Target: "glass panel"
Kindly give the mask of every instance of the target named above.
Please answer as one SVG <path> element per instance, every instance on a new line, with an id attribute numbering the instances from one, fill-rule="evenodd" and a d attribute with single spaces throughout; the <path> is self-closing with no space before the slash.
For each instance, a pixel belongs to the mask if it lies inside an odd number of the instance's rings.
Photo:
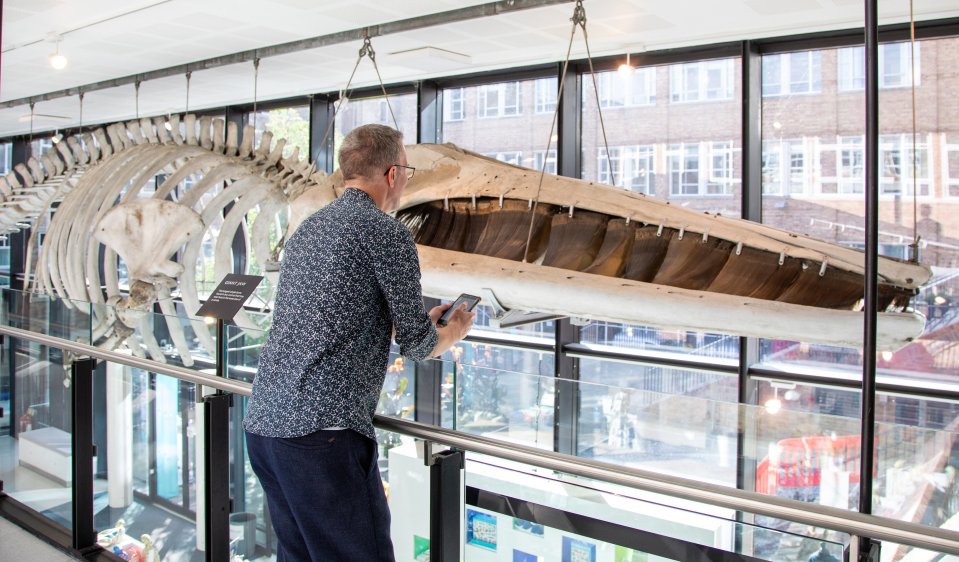
<path id="1" fill-rule="evenodd" d="M 461 342 L 443 357 L 456 362 L 455 377 L 455 415 L 447 412 L 452 403 L 443 401 L 444 419 L 454 418 L 456 430 L 522 443 L 549 450 L 553 450 L 554 397 L 553 355 L 489 344 Z"/>
<path id="2" fill-rule="evenodd" d="M 294 150 L 298 150 L 299 159 L 308 158 L 310 154 L 309 137 L 309 104 L 295 106 L 271 109 L 248 114 L 248 122 L 255 127 L 255 146 L 259 146 L 263 132 L 271 132 L 273 136 L 273 143 L 282 138 L 287 141 L 284 147 L 283 154 L 284 159 L 291 156 Z"/>
<path id="3" fill-rule="evenodd" d="M 343 138 L 353 129 L 362 125 L 377 123 L 396 128 L 402 132 L 405 144 L 415 144 L 418 138 L 416 125 L 417 121 L 417 103 L 415 94 L 388 95 L 388 99 L 381 96 L 377 96 L 366 98 L 350 99 L 338 106 L 338 112 L 335 118 L 334 148 L 337 154 Z M 338 169 L 339 165 L 338 160 L 334 165 L 334 169 Z"/>
<path id="4" fill-rule="evenodd" d="M 1 391 L 8 396 L 10 413 L 9 428 L 0 434 L 0 478 L 3 482 L 4 492 L 58 524 L 72 529 L 72 409 L 70 369 L 69 364 L 60 350 L 19 339 L 4 336 L 2 346 L 6 365 L 4 370 L 11 373 Z M 20 302 L 29 308 L 31 313 L 48 312 L 47 302 L 36 305 Z M 41 317 L 37 315 L 19 318 L 36 331 Z M 10 306 L 9 293 L 5 293 L 4 306 Z"/>
<path id="5" fill-rule="evenodd" d="M 741 163 L 741 106 L 734 93 L 740 78 L 740 62 L 734 58 L 657 67 L 637 68 L 632 73 L 604 72 L 595 74 L 595 83 L 587 74 L 583 81 L 583 178 L 672 200 L 681 200 L 684 207 L 732 216 L 740 215 Z M 596 99 L 603 109 L 602 122 Z M 655 95 L 668 90 L 671 96 Z"/>
<path id="6" fill-rule="evenodd" d="M 724 553 L 735 552 L 765 560 L 806 560 L 822 547 L 837 560 L 843 559 L 843 543 L 848 537 L 796 524 L 775 528 L 736 522 L 732 511 L 557 473 L 543 473 L 528 466 L 470 453 L 467 457 L 465 477 L 467 489 L 464 510 L 464 561 L 581 561 L 614 560 L 622 562 L 641 560 L 719 560 Z M 619 537 L 614 543 L 607 542 L 610 535 Z M 605 527 L 605 541 L 597 537 Z"/>
<path id="7" fill-rule="evenodd" d="M 737 376 L 729 374 L 698 370 L 581 358 L 580 362 L 578 455 L 603 461 L 736 487 L 737 455 L 736 447 L 739 422 L 739 408 L 737 404 Z"/>
<path id="8" fill-rule="evenodd" d="M 581 329 L 580 342 L 597 351 L 630 354 L 638 356 L 681 359 L 691 356 L 700 357 L 721 365 L 735 365 L 739 355 L 739 338 L 735 336 L 677 330 L 669 330 L 637 325 L 632 325 L 601 321 L 591 321 Z"/>
<path id="9" fill-rule="evenodd" d="M 106 453 L 98 461 L 95 484 L 94 525 L 99 531 L 99 542 L 105 548 L 121 556 L 145 555 L 152 547 L 166 560 L 190 560 L 203 555 L 198 547 L 197 508 L 197 482 L 203 480 L 202 458 L 198 458 L 197 437 L 203 434 L 203 406 L 195 402 L 194 385 L 172 378 L 108 362 L 105 366 L 106 376 L 98 380 L 93 393 L 102 399 L 103 409 L 95 414 L 95 433 L 101 432 L 102 445 L 97 449 Z"/>

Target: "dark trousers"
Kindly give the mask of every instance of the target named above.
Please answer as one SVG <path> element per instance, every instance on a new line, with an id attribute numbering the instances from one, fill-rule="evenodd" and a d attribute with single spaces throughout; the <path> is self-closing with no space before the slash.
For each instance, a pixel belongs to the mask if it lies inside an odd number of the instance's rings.
<path id="1" fill-rule="evenodd" d="M 376 442 L 351 430 L 321 430 L 305 436 L 293 438 L 272 438 L 246 433 L 247 447 L 251 464 L 266 494 L 274 529 L 278 539 L 277 562 L 395 562 L 390 534 L 390 516 L 377 465 Z"/>

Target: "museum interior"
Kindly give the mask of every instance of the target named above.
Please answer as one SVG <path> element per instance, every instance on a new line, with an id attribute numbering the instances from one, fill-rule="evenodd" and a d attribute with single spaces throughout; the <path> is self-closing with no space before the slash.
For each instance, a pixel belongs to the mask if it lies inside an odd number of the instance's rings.
<path id="1" fill-rule="evenodd" d="M 0 4 L 0 560 L 276 561 L 276 537 L 262 489 L 248 461 L 242 422 L 271 318 L 284 243 L 303 219 L 339 195 L 336 155 L 343 137 L 360 125 L 379 122 L 402 131 L 414 172 L 396 215 L 416 239 L 427 307 L 470 293 L 481 297 L 471 334 L 439 358 L 416 362 L 392 352 L 375 417 L 380 474 L 390 507 L 396 560 L 445 562 L 834 561 L 959 561 L 959 250 L 959 5 L 955 0 L 411 0 L 391 4 L 369 0 L 134 0 L 6 0 Z M 251 280 L 240 293 L 223 288 L 239 279 Z"/>

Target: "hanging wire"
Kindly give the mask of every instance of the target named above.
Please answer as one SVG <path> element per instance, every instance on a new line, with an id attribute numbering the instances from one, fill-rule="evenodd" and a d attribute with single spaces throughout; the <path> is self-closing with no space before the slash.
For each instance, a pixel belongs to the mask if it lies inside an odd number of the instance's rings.
<path id="1" fill-rule="evenodd" d="M 538 186 L 532 207 L 527 239 L 524 251 L 523 263 L 528 261 L 528 252 L 531 241 L 540 194 L 545 175 L 553 135 L 559 112 L 564 91 L 571 53 L 572 45 L 577 27 L 582 29 L 587 52 L 587 56 L 595 93 L 597 106 L 603 137 L 607 160 L 611 178 L 615 178 L 615 172 L 611 159 L 598 91 L 593 64 L 588 43 L 588 36 L 586 28 L 586 15 L 582 0 L 577 0 L 571 20 L 572 26 L 568 47 L 561 75 L 556 105 L 554 112 L 548 139 L 546 151 L 544 155 Z"/>
<path id="2" fill-rule="evenodd" d="M 255 57 L 253 61 L 254 71 L 254 81 L 253 104 L 253 120 L 254 134 L 256 134 L 257 120 L 257 105 L 258 83 L 258 71 L 260 63 L 260 57 Z"/>
<path id="3" fill-rule="evenodd" d="M 355 64 L 345 87 L 340 93 L 339 97 L 334 105 L 334 112 L 329 122 L 326 130 L 318 146 L 323 146 L 327 141 L 331 133 L 336 121 L 336 117 L 344 105 L 348 103 L 351 85 L 359 65 L 364 57 L 369 57 L 373 65 L 385 100 L 396 129 L 400 130 L 387 94 L 375 60 L 375 52 L 372 46 L 368 31 L 364 38 L 363 44 L 359 50 Z"/>
<path id="4" fill-rule="evenodd" d="M 192 71 L 188 71 L 185 73 L 186 83 L 186 89 L 185 110 L 185 114 L 189 112 L 190 82 L 191 84 Z"/>
<path id="5" fill-rule="evenodd" d="M 141 83 L 141 80 L 137 79 L 134 84 L 135 84 L 135 107 L 136 119 L 139 120 L 139 95 Z"/>
<path id="6" fill-rule="evenodd" d="M 913 9 L 913 0 L 909 1 L 911 59 L 910 63 L 911 85 L 912 137 L 912 150 L 913 200 L 913 227 L 914 233 L 910 259 L 918 264 L 919 258 L 919 248 L 920 238 L 918 234 L 918 161 L 917 138 L 917 114 L 916 93 L 916 62 L 915 49 L 916 45 L 915 28 L 915 21 Z"/>

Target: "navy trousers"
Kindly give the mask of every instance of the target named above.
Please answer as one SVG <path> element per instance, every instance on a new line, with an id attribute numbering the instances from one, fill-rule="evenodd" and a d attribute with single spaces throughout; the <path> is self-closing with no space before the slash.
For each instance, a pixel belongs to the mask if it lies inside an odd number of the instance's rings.
<path id="1" fill-rule="evenodd" d="M 293 438 L 273 438 L 246 433 L 247 447 L 251 464 L 266 494 L 274 529 L 277 537 L 277 562 L 395 562 L 390 534 L 390 515 L 378 469 L 376 442 L 352 430 L 339 430 L 321 430 L 305 436 Z"/>

